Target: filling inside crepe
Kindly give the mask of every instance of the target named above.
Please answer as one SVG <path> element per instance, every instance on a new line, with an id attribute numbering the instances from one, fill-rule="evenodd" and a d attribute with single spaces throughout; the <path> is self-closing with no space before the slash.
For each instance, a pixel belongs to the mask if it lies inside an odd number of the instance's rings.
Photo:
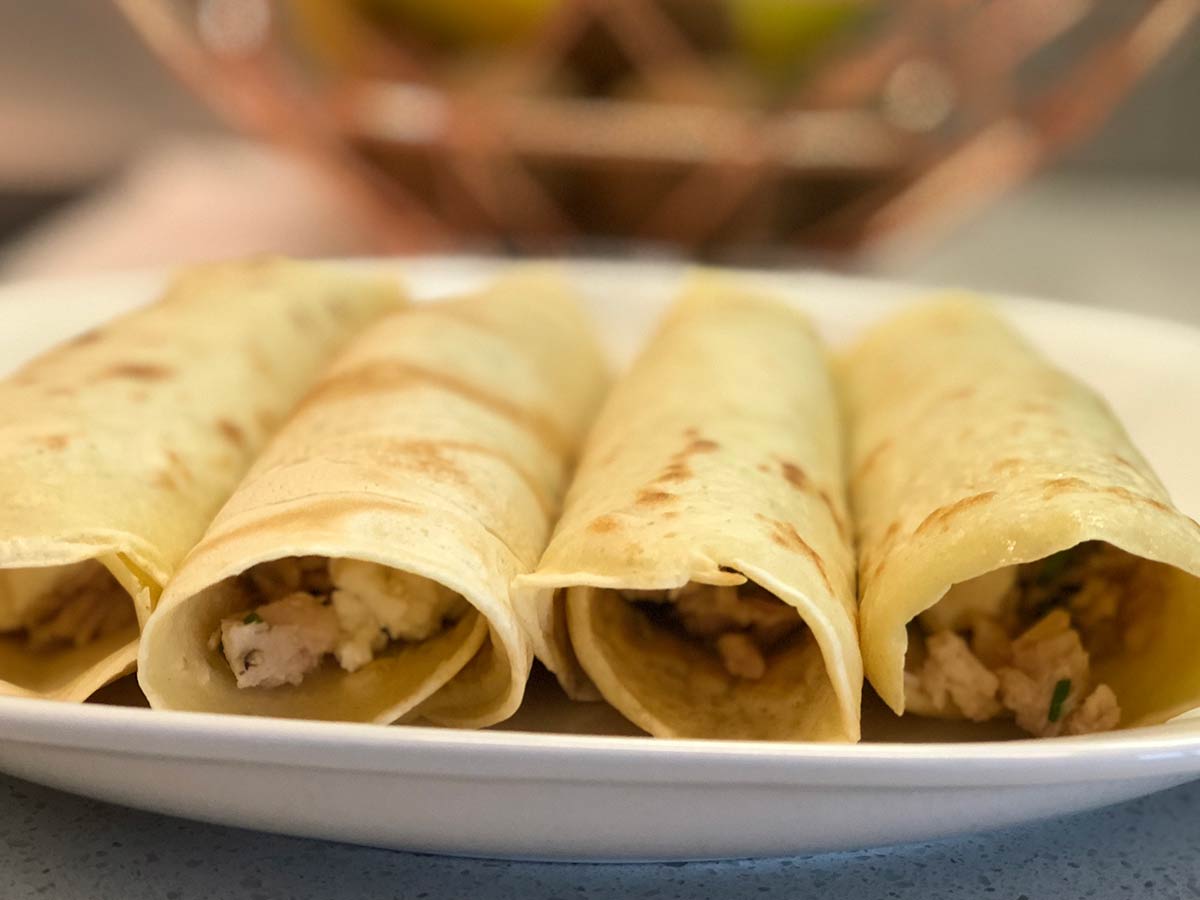
<path id="1" fill-rule="evenodd" d="M 1116 728 L 1122 714 L 1114 691 L 1096 677 L 1093 666 L 1122 653 L 1145 650 L 1161 623 L 1164 587 L 1162 566 L 1128 554 L 1104 542 L 1087 542 L 1032 563 L 1002 568 L 953 586 L 941 600 L 911 623 L 905 677 L 906 708 L 917 714 L 962 717 L 978 722 L 1011 715 L 1021 729 L 1038 736 L 1091 733 Z"/>
<path id="2" fill-rule="evenodd" d="M 126 591 L 106 568 L 95 559 L 63 566 L 51 566 L 0 570 L 0 633 L 15 633 L 33 651 L 47 651 L 69 647 L 81 647 L 108 635 L 136 624 L 136 615 L 132 600 Z"/>
<path id="3" fill-rule="evenodd" d="M 286 558 L 256 565 L 237 578 L 237 587 L 245 597 L 245 607 L 236 615 L 223 619 L 211 639 L 211 648 L 220 650 L 235 676 L 238 688 L 269 688 L 299 684 L 330 655 L 348 673 L 362 668 L 394 642 L 415 642 L 428 639 L 462 618 L 471 608 L 465 598 L 434 581 L 372 562 L 314 556 Z"/>
<path id="4" fill-rule="evenodd" d="M 655 624 L 675 631 L 692 640 L 702 643 L 719 658 L 724 669 L 733 677 L 756 681 L 765 675 L 770 654 L 785 644 L 805 626 L 797 610 L 752 582 L 734 586 L 702 584 L 690 582 L 682 587 L 668 590 L 621 590 L 617 592 L 624 599 L 636 604 Z"/>

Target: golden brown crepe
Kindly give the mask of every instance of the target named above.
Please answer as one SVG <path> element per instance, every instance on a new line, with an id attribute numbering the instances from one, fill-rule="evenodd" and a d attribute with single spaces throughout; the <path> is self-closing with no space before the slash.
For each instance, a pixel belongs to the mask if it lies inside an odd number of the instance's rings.
<path id="1" fill-rule="evenodd" d="M 694 276 L 646 350 L 607 401 L 588 441 L 561 520 L 535 574 L 519 579 L 521 615 L 538 655 L 576 698 L 593 693 L 588 681 L 628 719 L 656 736 L 857 741 L 862 673 L 855 624 L 854 563 L 844 506 L 840 424 L 824 353 L 807 320 L 792 308 L 712 273 Z"/>
<path id="2" fill-rule="evenodd" d="M 254 454 L 338 347 L 362 326 L 399 304 L 399 289 L 388 279 L 352 275 L 315 265 L 265 259 L 251 262 L 196 267 L 177 276 L 160 302 L 81 335 L 29 363 L 0 384 L 0 636 L 0 693 L 78 700 L 134 667 L 138 622 L 145 620 L 165 583 L 250 464 Z"/>
<path id="3" fill-rule="evenodd" d="M 851 497 L 858 530 L 862 644 L 868 677 L 893 710 L 976 720 L 1011 717 L 1027 732 L 1040 735 L 1073 734 L 1157 722 L 1200 703 L 1200 591 L 1200 526 L 1175 508 L 1162 485 L 1108 407 L 1096 394 L 1046 361 L 984 303 L 968 298 L 949 298 L 917 307 L 875 328 L 841 361 L 840 376 L 851 432 Z"/>
<path id="4" fill-rule="evenodd" d="M 410 713 L 461 726 L 484 726 L 509 716 L 521 701 L 532 658 L 510 600 L 510 581 L 536 564 L 555 519 L 575 450 L 606 386 L 605 368 L 589 326 L 566 284 L 551 270 L 516 271 L 479 294 L 387 318 L 357 340 L 319 382 L 238 488 L 170 585 L 144 633 L 139 681 L 154 707 L 325 719 L 390 722 Z"/>

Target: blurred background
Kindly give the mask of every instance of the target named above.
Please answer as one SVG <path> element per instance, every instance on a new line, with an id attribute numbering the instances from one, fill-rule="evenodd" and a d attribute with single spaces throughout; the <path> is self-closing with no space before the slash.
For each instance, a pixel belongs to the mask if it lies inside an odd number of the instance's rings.
<path id="1" fill-rule="evenodd" d="M 1200 319 L 1194 300 L 1200 272 L 1200 0 L 493 0 L 487 4 L 460 0 L 60 0 L 0 6 L 0 278 L 97 271 L 267 251 L 320 255 L 453 251 L 610 254 L 765 265 L 820 265 L 907 279 L 1028 293 Z"/>

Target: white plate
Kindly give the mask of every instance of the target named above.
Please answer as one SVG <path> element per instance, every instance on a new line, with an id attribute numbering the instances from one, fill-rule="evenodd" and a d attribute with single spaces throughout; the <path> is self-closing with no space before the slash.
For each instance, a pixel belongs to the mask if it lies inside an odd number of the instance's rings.
<path id="1" fill-rule="evenodd" d="M 390 847 L 472 855 L 570 859 L 653 859 L 776 855 L 864 847 L 995 827 L 1121 801 L 1200 777 L 1200 720 L 1183 720 L 1157 728 L 1078 738 L 963 743 L 962 726 L 898 721 L 870 701 L 865 721 L 866 743 L 854 746 L 653 740 L 638 736 L 605 706 L 568 704 L 546 677 L 538 677 L 519 715 L 501 729 L 472 733 L 420 727 L 379 727 L 168 713 L 121 707 L 141 701 L 130 679 L 106 689 L 99 702 L 80 706 L 0 698 L 0 769 L 31 780 L 118 803 L 232 825 Z M 1179 411 L 1200 411 L 1200 333 L 1186 326 L 1035 301 L 1004 299 L 1005 309 L 1059 364 L 1088 380 L 1111 401 L 1187 513 L 1200 511 L 1200 476 L 1193 467 L 1200 421 Z M 13 286 L 0 291 L 0 357 L 7 365 L 154 295 L 163 277 L 141 273 Z M 580 285 L 613 353 L 627 359 L 670 295 L 681 270 L 659 265 L 587 263 L 576 266 Z M 839 344 L 894 303 L 925 292 L 919 288 L 824 276 L 747 274 L 770 284 L 813 313 L 829 340 Z M 495 263 L 458 257 L 393 263 L 422 298 L 479 284 Z M 1009 737 L 1003 726 L 987 736 Z"/>

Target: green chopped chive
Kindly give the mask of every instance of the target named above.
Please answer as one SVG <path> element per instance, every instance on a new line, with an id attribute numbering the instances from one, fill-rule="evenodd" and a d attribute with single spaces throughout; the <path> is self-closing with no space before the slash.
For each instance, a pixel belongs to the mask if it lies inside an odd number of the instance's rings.
<path id="1" fill-rule="evenodd" d="M 1056 722 L 1061 718 L 1062 712 L 1062 707 L 1070 692 L 1072 683 L 1070 679 L 1061 679 L 1055 685 L 1050 703 L 1048 714 L 1048 721 L 1052 723 Z"/>
<path id="2" fill-rule="evenodd" d="M 244 617 L 243 622 L 245 624 L 253 624 L 262 622 L 263 620 L 255 611 L 251 611 Z"/>
<path id="3" fill-rule="evenodd" d="M 1044 585 L 1051 583 L 1064 573 L 1071 560 L 1072 550 L 1068 549 L 1054 554 L 1044 559 L 1036 577 L 1038 583 Z"/>

